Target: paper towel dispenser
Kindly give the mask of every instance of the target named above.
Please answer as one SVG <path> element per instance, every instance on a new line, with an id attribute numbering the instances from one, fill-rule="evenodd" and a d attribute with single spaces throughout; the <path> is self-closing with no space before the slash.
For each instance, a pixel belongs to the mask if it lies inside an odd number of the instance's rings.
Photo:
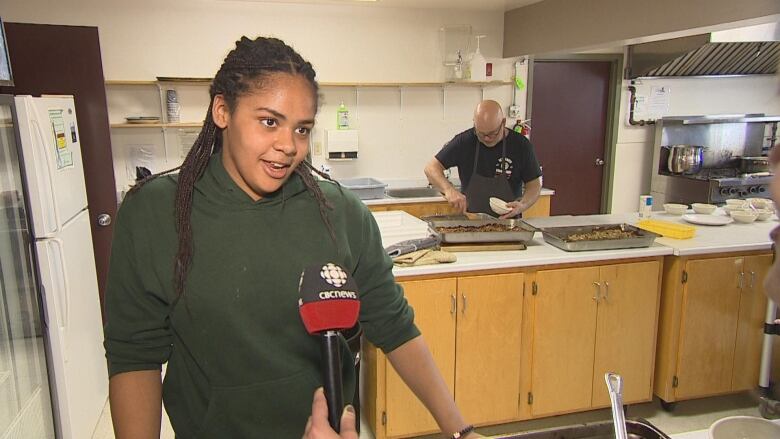
<path id="1" fill-rule="evenodd" d="M 358 156 L 358 130 L 325 130 L 325 137 L 324 141 L 328 160 L 345 160 L 356 159 Z"/>

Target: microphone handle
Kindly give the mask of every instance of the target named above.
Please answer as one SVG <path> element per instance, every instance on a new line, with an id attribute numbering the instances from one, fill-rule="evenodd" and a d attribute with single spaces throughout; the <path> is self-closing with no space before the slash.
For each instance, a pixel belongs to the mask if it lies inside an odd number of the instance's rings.
<path id="1" fill-rule="evenodd" d="M 327 403 L 328 411 L 328 417 L 330 425 L 337 433 L 340 432 L 340 420 L 344 405 L 343 400 L 343 393 L 340 334 L 336 331 L 330 330 L 323 333 L 321 337 L 321 356 L 324 364 L 323 375 L 324 391 Z"/>

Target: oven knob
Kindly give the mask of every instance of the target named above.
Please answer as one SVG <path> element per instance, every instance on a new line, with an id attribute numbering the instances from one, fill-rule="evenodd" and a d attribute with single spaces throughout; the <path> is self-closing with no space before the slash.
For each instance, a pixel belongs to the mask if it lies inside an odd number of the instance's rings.
<path id="1" fill-rule="evenodd" d="M 768 189 L 764 186 L 759 186 L 758 189 L 758 193 L 762 194 L 766 192 L 767 190 Z"/>
<path id="2" fill-rule="evenodd" d="M 758 193 L 758 187 L 756 186 L 751 186 L 749 189 L 749 193 L 751 194 L 755 194 Z"/>
<path id="3" fill-rule="evenodd" d="M 732 187 L 728 189 L 729 196 L 730 195 L 736 195 L 738 191 L 737 190 L 736 188 Z"/>
<path id="4" fill-rule="evenodd" d="M 728 196 L 729 194 L 729 189 L 724 187 L 719 190 L 720 195 L 724 196 Z"/>

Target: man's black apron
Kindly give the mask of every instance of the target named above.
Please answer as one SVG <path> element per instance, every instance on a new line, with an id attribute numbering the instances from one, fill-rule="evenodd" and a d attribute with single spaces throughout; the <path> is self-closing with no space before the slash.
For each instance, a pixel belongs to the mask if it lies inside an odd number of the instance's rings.
<path id="1" fill-rule="evenodd" d="M 486 177 L 478 174 L 477 169 L 480 142 L 477 138 L 473 171 L 467 188 L 465 194 L 467 202 L 467 211 L 473 213 L 486 213 L 494 216 L 498 215 L 490 208 L 489 201 L 489 197 L 494 197 L 499 198 L 507 202 L 514 201 L 515 197 L 509 183 L 504 166 L 506 162 L 505 145 L 506 147 L 506 134 L 503 132 L 502 147 L 502 160 L 500 164 L 501 171 L 499 175 L 495 175 L 491 177 Z"/>

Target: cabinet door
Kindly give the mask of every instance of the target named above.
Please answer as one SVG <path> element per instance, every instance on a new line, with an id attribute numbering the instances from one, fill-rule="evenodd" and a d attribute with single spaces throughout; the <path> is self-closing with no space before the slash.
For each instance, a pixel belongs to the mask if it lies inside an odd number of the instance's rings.
<path id="1" fill-rule="evenodd" d="M 456 279 L 445 279 L 402 282 L 405 294 L 415 313 L 415 321 L 430 349 L 434 359 L 451 392 L 453 391 L 455 350 L 455 313 L 453 301 L 456 290 Z M 386 402 L 387 420 L 386 431 L 388 437 L 405 436 L 438 431 L 438 426 L 427 410 L 396 373 L 388 361 L 386 369 Z"/>
<path id="2" fill-rule="evenodd" d="M 523 219 L 526 219 L 540 217 L 550 217 L 550 195 L 545 196 L 540 196 L 535 204 L 528 209 L 523 213 Z"/>
<path id="3" fill-rule="evenodd" d="M 464 418 L 475 424 L 493 423 L 516 419 L 519 415 L 520 368 L 521 350 L 521 326 L 524 278 L 522 273 L 468 277 L 458 278 L 458 308 L 456 341 L 455 398 Z"/>
<path id="4" fill-rule="evenodd" d="M 601 267 L 602 294 L 598 306 L 592 403 L 593 407 L 610 406 L 610 401 L 604 378 L 606 372 L 619 373 L 623 379 L 623 399 L 626 404 L 650 400 L 652 396 L 652 384 L 658 311 L 660 263 L 656 261 L 615 265 Z"/>
<path id="5" fill-rule="evenodd" d="M 734 257 L 690 261 L 686 264 L 687 282 L 684 287 L 680 333 L 680 344 L 677 369 L 678 385 L 674 395 L 680 399 L 710 395 L 731 391 L 731 386 L 740 296 L 739 275 L 742 270 L 743 259 Z"/>
<path id="6" fill-rule="evenodd" d="M 532 302 L 534 309 L 530 314 L 533 319 L 531 388 L 533 396 L 531 411 L 534 417 L 549 414 L 585 410 L 591 406 L 596 318 L 596 297 L 598 290 L 595 284 L 599 279 L 599 267 L 578 268 L 540 271 L 536 275 L 537 291 Z"/>
<path id="7" fill-rule="evenodd" d="M 761 353 L 763 341 L 763 327 L 766 314 L 767 300 L 764 294 L 763 283 L 767 273 L 771 266 L 773 258 L 771 254 L 745 257 L 744 277 L 738 317 L 736 347 L 734 363 L 732 390 L 736 391 L 754 389 L 758 384 Z"/>

